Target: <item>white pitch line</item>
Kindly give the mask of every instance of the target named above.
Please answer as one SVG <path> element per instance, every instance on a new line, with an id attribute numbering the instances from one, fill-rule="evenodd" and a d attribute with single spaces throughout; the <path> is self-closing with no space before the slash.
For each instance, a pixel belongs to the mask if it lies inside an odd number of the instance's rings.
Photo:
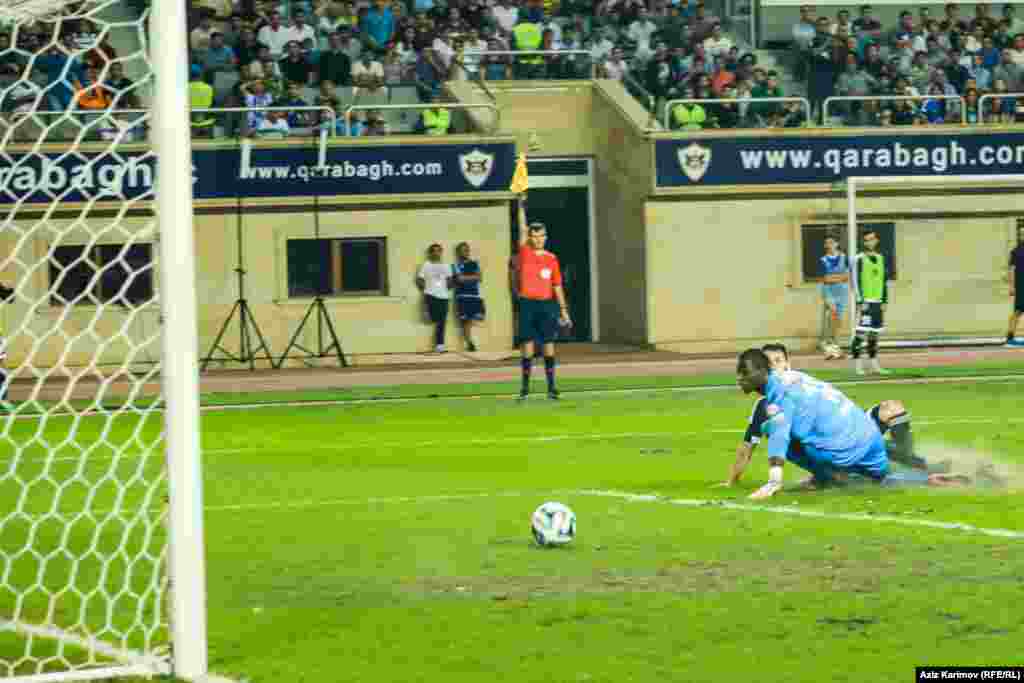
<path id="1" fill-rule="evenodd" d="M 580 489 L 539 492 L 503 492 L 493 493 L 479 492 L 424 496 L 410 496 L 269 503 L 257 503 L 206 507 L 207 512 L 221 512 L 290 509 L 308 509 L 321 507 L 364 506 L 383 504 L 423 504 L 501 498 L 560 496 L 571 496 L 609 498 L 638 503 L 650 503 L 703 509 L 776 514 L 808 518 L 856 522 L 882 523 L 961 532 L 1010 539 L 1024 539 L 1024 531 L 1010 529 L 981 527 L 960 522 L 947 522 L 889 515 L 871 515 L 859 513 L 835 513 L 784 506 L 758 505 L 711 499 L 675 499 L 655 494 L 641 494 L 614 490 Z"/>
<path id="2" fill-rule="evenodd" d="M 540 443 L 566 441 L 615 440 L 633 438 L 651 438 L 655 437 L 678 438 L 698 436 L 706 434 L 742 434 L 744 430 L 735 428 L 713 428 L 701 431 L 671 432 L 664 431 L 562 434 L 531 436 L 514 436 L 477 439 L 458 440 L 459 445 L 499 445 L 507 443 Z M 413 442 L 390 442 L 368 441 L 349 442 L 332 445 L 306 446 L 303 451 L 343 451 L 369 448 L 380 449 L 410 449 L 453 444 L 452 438 Z M 1003 418 L 965 417 L 950 419 L 914 420 L 913 425 L 990 424 L 1002 423 L 1011 424 L 1024 422 L 1024 418 Z M 273 452 L 283 449 L 280 445 L 203 450 L 203 455 L 221 455 L 251 452 Z M 80 462 L 83 458 L 70 456 L 49 459 L 45 458 L 26 458 L 19 461 L 28 463 L 65 462 Z M 87 457 L 86 462 L 104 461 L 116 459 L 127 460 L 137 458 L 138 454 L 122 454 Z M 162 463 L 161 454 L 155 452 L 146 456 Z M 0 465 L 8 465 L 12 459 L 0 459 Z"/>

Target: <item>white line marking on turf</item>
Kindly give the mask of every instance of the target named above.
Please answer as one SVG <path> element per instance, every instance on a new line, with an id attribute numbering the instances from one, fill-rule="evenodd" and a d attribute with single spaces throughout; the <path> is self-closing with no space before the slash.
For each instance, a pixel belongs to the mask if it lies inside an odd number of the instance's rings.
<path id="1" fill-rule="evenodd" d="M 422 504 L 498 498 L 561 496 L 575 496 L 609 498 L 638 503 L 652 503 L 693 508 L 776 514 L 808 518 L 858 522 L 873 522 L 962 532 L 1002 538 L 1024 539 L 1024 531 L 1008 529 L 980 527 L 960 522 L 946 522 L 909 517 L 886 515 L 871 515 L 860 513 L 836 513 L 798 508 L 791 506 L 774 506 L 731 502 L 726 500 L 704 499 L 675 499 L 655 494 L 643 494 L 612 490 L 590 489 L 537 492 L 506 492 L 488 493 L 482 492 L 462 493 L 428 496 L 410 496 L 269 503 L 260 503 L 214 506 L 205 507 L 208 512 L 271 510 L 385 504 Z"/>
<path id="2" fill-rule="evenodd" d="M 558 434 L 534 436 L 514 436 L 459 440 L 459 445 L 500 445 L 506 443 L 540 443 L 566 441 L 614 440 L 634 438 L 652 438 L 656 437 L 675 438 L 691 437 L 707 434 L 742 434 L 745 429 L 729 428 L 714 428 L 701 431 L 673 432 L 666 431 Z M 383 449 L 413 449 L 441 445 L 449 445 L 453 443 L 450 439 L 414 442 L 392 442 L 366 441 L 348 442 L 331 445 L 305 446 L 303 451 L 342 451 L 368 448 Z M 912 424 L 921 426 L 967 424 L 1005 424 L 1024 423 L 1024 418 L 1004 418 L 964 417 L 960 418 L 939 418 L 931 420 L 914 420 Z M 266 446 L 216 449 L 203 449 L 203 455 L 220 455 L 250 452 L 272 452 L 281 450 L 283 446 L 275 444 Z M 70 456 L 53 458 L 24 458 L 19 461 L 24 463 L 67 462 L 81 462 L 84 458 Z M 139 458 L 140 454 L 90 456 L 84 461 L 91 462 L 119 459 L 126 461 Z M 162 464 L 162 452 L 152 452 L 144 456 Z M 10 464 L 11 458 L 0 459 L 0 465 Z"/>
<path id="3" fill-rule="evenodd" d="M 960 531 L 1003 538 L 1024 539 L 1024 531 L 998 528 L 986 528 L 958 522 L 946 522 L 888 515 L 871 515 L 860 513 L 832 513 L 786 506 L 774 506 L 734 503 L 729 501 L 693 499 L 673 499 L 653 494 L 639 494 L 610 490 L 580 490 L 577 494 L 584 495 L 613 498 L 635 502 L 652 502 L 679 506 L 701 508 L 716 508 L 736 511 L 759 512 L 823 519 L 850 521 L 879 522 L 956 531 Z"/>

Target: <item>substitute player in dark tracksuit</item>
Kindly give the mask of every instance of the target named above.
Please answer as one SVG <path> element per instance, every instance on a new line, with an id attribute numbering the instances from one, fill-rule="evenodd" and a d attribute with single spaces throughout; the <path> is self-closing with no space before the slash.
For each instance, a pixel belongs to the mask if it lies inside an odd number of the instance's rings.
<path id="1" fill-rule="evenodd" d="M 521 351 L 522 383 L 519 399 L 524 400 L 528 397 L 535 338 L 542 344 L 549 399 L 559 399 L 555 381 L 555 349 L 554 342 L 557 336 L 559 325 L 569 326 L 571 322 L 563 288 L 559 262 L 554 254 L 544 249 L 547 237 L 545 225 L 538 223 L 526 224 L 524 200 L 520 197 L 519 206 L 520 237 L 518 252 L 519 299 L 518 335 Z"/>

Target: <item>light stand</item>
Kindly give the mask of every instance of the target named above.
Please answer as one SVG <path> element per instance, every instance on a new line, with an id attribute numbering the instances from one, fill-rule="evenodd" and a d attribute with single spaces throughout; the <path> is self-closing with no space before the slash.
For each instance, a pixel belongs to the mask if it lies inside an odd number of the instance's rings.
<path id="1" fill-rule="evenodd" d="M 330 315 L 326 308 L 321 291 L 318 289 L 316 295 L 308 308 L 275 367 L 280 369 L 294 347 L 306 354 L 292 357 L 307 360 L 316 358 L 322 359 L 336 354 L 340 367 L 348 367 L 348 363 L 337 335 Z M 307 349 L 297 342 L 306 325 L 314 315 L 316 322 L 316 350 Z M 314 239 L 320 241 L 320 223 L 319 196 L 314 196 Z"/>
<path id="2" fill-rule="evenodd" d="M 244 268 L 243 251 L 242 206 L 239 198 L 237 209 L 236 238 L 238 253 L 235 271 L 238 281 L 238 298 L 221 327 L 206 357 L 202 359 L 200 370 L 204 372 L 211 361 L 227 361 L 248 364 L 251 371 L 255 371 L 255 361 L 260 353 L 274 367 L 274 362 L 266 342 L 245 297 L 244 279 L 247 272 Z M 239 319 L 239 351 L 236 356 L 221 345 L 226 332 L 237 312 Z M 218 351 L 224 355 L 217 357 L 213 355 Z M 253 334 L 259 344 L 254 344 Z"/>

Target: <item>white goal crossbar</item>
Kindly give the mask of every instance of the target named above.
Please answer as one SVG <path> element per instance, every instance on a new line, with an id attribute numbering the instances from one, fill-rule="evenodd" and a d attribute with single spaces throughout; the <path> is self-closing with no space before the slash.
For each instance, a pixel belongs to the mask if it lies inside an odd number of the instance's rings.
<path id="1" fill-rule="evenodd" d="M 850 268 L 854 267 L 852 259 L 859 249 L 858 239 L 859 235 L 858 225 L 857 194 L 859 188 L 877 186 L 900 186 L 909 187 L 942 184 L 975 185 L 995 185 L 1018 186 L 1024 191 L 1024 174 L 996 174 L 994 175 L 949 175 L 874 177 L 848 177 L 842 184 L 846 189 L 847 211 L 847 247 L 850 260 Z M 1000 345 L 1005 340 L 1001 337 L 979 337 L 975 338 L 934 338 L 923 340 L 881 340 L 878 345 L 890 348 L 914 348 L 948 346 L 983 346 Z M 849 289 L 849 309 L 853 317 L 856 313 L 856 300 L 852 285 Z M 850 343 L 856 333 L 856 323 L 850 325 Z"/>

